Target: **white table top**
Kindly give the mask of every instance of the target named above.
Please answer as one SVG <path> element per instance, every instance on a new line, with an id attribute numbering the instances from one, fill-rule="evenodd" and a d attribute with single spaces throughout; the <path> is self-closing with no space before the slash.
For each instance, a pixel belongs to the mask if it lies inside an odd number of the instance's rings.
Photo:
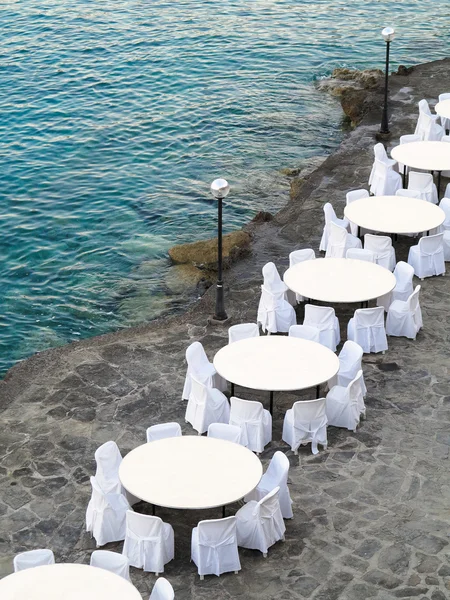
<path id="1" fill-rule="evenodd" d="M 307 298 L 328 303 L 351 303 L 362 302 L 377 298 L 389 292 L 395 287 L 396 281 L 394 275 L 387 269 L 376 264 L 361 260 L 341 258 L 320 258 L 315 260 L 302 262 L 288 269 L 284 276 L 284 281 L 289 288 Z"/>
<path id="2" fill-rule="evenodd" d="M 445 219 L 445 212 L 436 205 L 419 199 L 395 196 L 375 196 L 357 200 L 346 206 L 344 210 L 345 216 L 352 222 L 364 228 L 380 232 L 402 234 L 429 231 L 443 223 Z"/>
<path id="3" fill-rule="evenodd" d="M 435 108 L 435 112 L 439 115 L 446 118 L 450 118 L 450 99 L 439 102 L 439 103 L 436 104 Z"/>
<path id="4" fill-rule="evenodd" d="M 129 581 L 107 570 L 82 564 L 58 563 L 23 570 L 12 574 L 0 580 L 0 600 L 142 600 L 141 594 Z"/>
<path id="5" fill-rule="evenodd" d="M 227 380 L 235 384 L 251 389 L 271 391 L 292 391 L 310 388 L 327 381 L 335 375 L 339 368 L 339 361 L 336 355 L 326 347 L 318 343 L 293 337 L 273 336 L 262 336 L 241 340 L 228 345 L 218 351 L 214 358 L 214 365 L 218 373 Z"/>
<path id="6" fill-rule="evenodd" d="M 203 509 L 222 506 L 239 500 L 256 487 L 262 477 L 262 465 L 258 457 L 244 446 L 220 439 L 198 436 L 182 436 L 154 441 L 137 447 L 124 457 L 119 469 L 119 477 L 124 487 L 132 494 L 154 505 L 178 509 Z"/>
<path id="7" fill-rule="evenodd" d="M 437 141 L 418 141 L 399 145 L 393 148 L 391 152 L 392 158 L 399 162 L 409 167 L 431 171 L 437 171 L 450 170 L 450 143 Z"/>

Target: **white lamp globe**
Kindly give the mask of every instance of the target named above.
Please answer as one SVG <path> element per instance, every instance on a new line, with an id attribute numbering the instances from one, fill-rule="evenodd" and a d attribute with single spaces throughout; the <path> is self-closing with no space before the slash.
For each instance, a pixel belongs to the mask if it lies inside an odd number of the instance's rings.
<path id="1" fill-rule="evenodd" d="M 225 179 L 220 178 L 213 181 L 211 185 L 210 190 L 213 196 L 218 199 L 222 199 L 226 197 L 230 190 L 230 186 Z"/>

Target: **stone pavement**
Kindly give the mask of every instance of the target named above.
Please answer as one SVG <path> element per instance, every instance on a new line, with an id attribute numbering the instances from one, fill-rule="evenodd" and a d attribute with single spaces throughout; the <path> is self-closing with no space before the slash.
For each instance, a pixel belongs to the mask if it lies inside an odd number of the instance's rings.
<path id="1" fill-rule="evenodd" d="M 450 597 L 449 478 L 450 418 L 449 363 L 450 324 L 447 317 L 450 294 L 450 276 L 425 279 L 421 299 L 425 327 L 415 341 L 390 337 L 388 353 L 363 358 L 367 389 L 367 418 L 356 433 L 329 427 L 329 448 L 315 457 L 304 447 L 297 458 L 281 440 L 282 416 L 295 399 L 308 394 L 276 394 L 272 442 L 261 457 L 265 465 L 278 448 L 291 459 L 290 489 L 294 504 L 294 518 L 287 523 L 286 541 L 272 547 L 266 560 L 256 551 L 240 550 L 242 569 L 239 575 L 210 576 L 201 582 L 190 559 L 190 531 L 200 519 L 220 517 L 218 510 L 187 513 L 160 509 L 157 513 L 175 528 L 176 556 L 164 572 L 175 588 L 177 600 L 209 598 L 259 600 L 283 599 L 346 600 L 410 598 L 444 600 Z M 212 311 L 213 289 L 182 315 L 174 316 L 143 326 L 41 353 L 14 367 L 0 385 L 2 415 L 0 473 L 0 535 L 2 575 L 12 572 L 12 558 L 17 552 L 38 547 L 52 547 L 58 561 L 87 562 L 95 544 L 84 530 L 84 515 L 90 494 L 89 477 L 94 471 L 94 451 L 103 441 L 116 440 L 123 454 L 144 441 L 146 426 L 174 419 L 182 424 L 184 433 L 195 433 L 184 421 L 185 404 L 180 400 L 185 371 L 184 352 L 190 341 L 201 340 L 210 358 L 226 341 L 226 330 L 205 324 Z M 227 303 L 234 322 L 255 321 L 261 268 L 268 259 L 285 268 L 289 250 L 311 246 L 317 250 L 323 221 L 321 206 L 328 200 L 342 213 L 346 190 L 367 186 L 379 113 L 375 111 L 349 135 L 338 150 L 306 180 L 299 193 L 274 221 L 254 227 L 253 253 L 227 273 Z M 424 97 L 435 100 L 450 72 L 450 59 L 418 67 L 409 77 L 392 76 L 393 113 L 393 145 L 400 134 L 413 132 L 417 101 Z M 131 576 L 146 600 L 155 580 L 155 576 L 133 568 Z M 346 324 L 355 307 L 338 307 L 344 341 Z M 404 259 L 413 240 L 407 237 L 397 244 L 397 259 Z M 240 392 L 243 397 L 267 400 L 263 394 Z M 105 548 L 121 551 L 121 542 Z"/>

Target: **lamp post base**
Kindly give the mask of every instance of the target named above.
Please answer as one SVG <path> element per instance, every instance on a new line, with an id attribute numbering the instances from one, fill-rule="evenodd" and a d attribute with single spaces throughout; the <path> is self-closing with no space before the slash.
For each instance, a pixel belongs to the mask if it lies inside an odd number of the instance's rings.
<path id="1" fill-rule="evenodd" d="M 375 138 L 376 140 L 381 142 L 388 141 L 391 139 L 391 135 L 392 135 L 390 131 L 386 132 L 379 131 L 375 134 Z"/>
<path id="2" fill-rule="evenodd" d="M 215 315 L 208 317 L 207 321 L 208 325 L 219 326 L 228 326 L 230 325 L 232 320 L 230 316 L 229 318 L 228 316 L 224 319 L 217 319 L 216 315 Z"/>

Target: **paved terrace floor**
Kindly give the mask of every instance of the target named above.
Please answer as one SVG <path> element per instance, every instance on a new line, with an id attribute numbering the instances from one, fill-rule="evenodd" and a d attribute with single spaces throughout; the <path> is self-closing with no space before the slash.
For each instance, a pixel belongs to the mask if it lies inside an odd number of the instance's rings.
<path id="1" fill-rule="evenodd" d="M 199 599 L 294 600 L 346 600 L 410 598 L 444 600 L 450 597 L 449 463 L 450 431 L 449 338 L 450 275 L 424 281 L 421 301 L 425 325 L 416 342 L 391 337 L 387 354 L 365 356 L 364 369 L 368 390 L 366 419 L 356 433 L 329 428 L 329 449 L 314 457 L 307 446 L 296 457 L 280 440 L 284 412 L 298 396 L 283 394 L 276 395 L 272 442 L 261 457 L 265 465 L 278 448 L 291 459 L 290 489 L 294 504 L 294 518 L 287 522 L 286 542 L 272 547 L 266 560 L 256 551 L 240 550 L 242 569 L 239 575 L 209 576 L 202 583 L 189 559 L 191 529 L 201 518 L 219 518 L 219 511 L 184 513 L 159 509 L 158 514 L 175 527 L 176 559 L 167 565 L 165 575 L 175 587 L 177 600 Z M 210 292 L 184 315 L 168 318 L 141 328 L 89 340 L 37 355 L 12 369 L 0 388 L 2 408 L 0 487 L 0 537 L 3 575 L 10 572 L 14 553 L 38 547 L 53 548 L 57 561 L 88 562 L 95 543 L 84 530 L 84 515 L 90 494 L 89 477 L 94 471 L 94 451 L 104 441 L 115 439 L 124 454 L 145 440 L 145 427 L 159 422 L 178 420 L 187 434 L 195 433 L 184 422 L 185 403 L 180 400 L 185 371 L 184 352 L 190 342 L 201 339 L 210 358 L 226 341 L 226 330 L 206 325 L 206 316 L 212 312 Z M 348 136 L 337 152 L 309 177 L 297 198 L 272 221 L 255 228 L 254 254 L 227 273 L 227 303 L 234 322 L 255 321 L 261 268 L 268 259 L 285 268 L 289 250 L 312 246 L 317 250 L 323 221 L 322 204 L 330 200 L 341 214 L 346 190 L 367 186 L 379 110 Z M 419 67 L 408 77 L 391 77 L 393 104 L 393 145 L 400 134 L 413 132 L 417 102 L 423 97 L 435 100 L 450 79 L 450 59 Z M 156 577 L 133 568 L 131 577 L 146 600 Z M 354 307 L 344 306 L 337 311 L 343 331 Z M 398 259 L 405 258 L 411 239 L 407 238 L 397 244 Z M 122 542 L 105 547 L 120 552 Z M 241 392 L 244 397 L 265 397 Z"/>

